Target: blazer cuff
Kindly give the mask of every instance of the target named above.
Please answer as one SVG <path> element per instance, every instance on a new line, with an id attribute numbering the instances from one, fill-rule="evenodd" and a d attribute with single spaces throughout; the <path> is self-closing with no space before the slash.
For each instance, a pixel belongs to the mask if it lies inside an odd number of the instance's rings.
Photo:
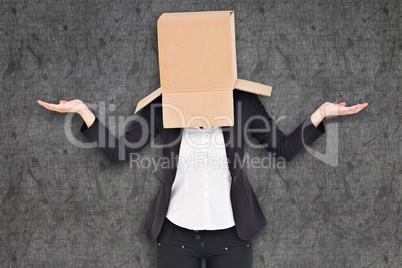
<path id="1" fill-rule="evenodd" d="M 83 124 L 80 130 L 81 133 L 90 141 L 97 141 L 99 137 L 99 130 L 103 125 L 95 115 L 95 119 L 92 125 L 88 128 L 85 122 Z"/>
<path id="2" fill-rule="evenodd" d="M 311 117 L 308 117 L 303 123 L 302 129 L 303 129 L 302 133 L 303 137 L 303 140 L 305 144 L 310 144 L 312 143 L 325 133 L 325 127 L 323 121 L 321 121 L 319 125 L 316 128 L 314 125 L 311 120 Z"/>

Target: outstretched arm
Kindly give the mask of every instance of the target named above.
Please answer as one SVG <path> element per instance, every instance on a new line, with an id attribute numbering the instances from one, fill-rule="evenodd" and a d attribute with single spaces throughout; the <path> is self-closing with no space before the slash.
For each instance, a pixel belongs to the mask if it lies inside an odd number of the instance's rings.
<path id="1" fill-rule="evenodd" d="M 39 100 L 37 101 L 40 105 L 50 110 L 55 111 L 61 113 L 68 113 L 66 112 L 78 113 L 83 119 L 88 127 L 90 127 L 93 123 L 94 122 L 96 117 L 90 110 L 81 100 L 77 99 L 70 101 L 61 100 L 59 104 L 55 104 L 49 103 Z"/>
<path id="2" fill-rule="evenodd" d="M 346 107 L 346 103 L 342 102 L 338 104 L 337 105 L 329 102 L 324 102 L 311 116 L 311 120 L 313 124 L 317 127 L 325 117 L 329 116 L 340 115 L 347 115 L 354 114 L 360 111 L 368 105 L 368 103 L 358 104 L 355 105 L 350 107 Z"/>
<path id="3" fill-rule="evenodd" d="M 50 110 L 62 113 L 73 112 L 80 114 L 85 122 L 81 128 L 81 132 L 90 142 L 95 142 L 103 154 L 113 163 L 129 161 L 131 153 L 138 152 L 148 144 L 152 135 L 155 136 L 159 133 L 158 127 L 151 121 L 150 110 L 149 106 L 145 107 L 141 112 L 141 116 L 137 117 L 137 120 L 130 124 L 124 134 L 119 138 L 114 137 L 110 131 L 90 110 L 81 100 L 66 101 L 62 100 L 59 104 L 54 104 L 38 101 L 39 104 Z"/>
<path id="4" fill-rule="evenodd" d="M 354 114 L 358 112 L 368 105 L 367 103 L 354 105 L 350 107 L 346 107 L 344 102 L 338 104 L 334 104 L 327 102 L 323 104 L 309 117 L 305 120 L 293 131 L 290 134 L 286 135 L 281 131 L 266 111 L 258 96 L 254 95 L 251 99 L 250 107 L 252 107 L 250 117 L 255 118 L 250 125 L 250 133 L 259 143 L 263 145 L 266 150 L 272 152 L 277 157 L 282 157 L 288 162 L 306 146 L 312 143 L 325 133 L 324 123 L 322 121 L 326 116 Z"/>

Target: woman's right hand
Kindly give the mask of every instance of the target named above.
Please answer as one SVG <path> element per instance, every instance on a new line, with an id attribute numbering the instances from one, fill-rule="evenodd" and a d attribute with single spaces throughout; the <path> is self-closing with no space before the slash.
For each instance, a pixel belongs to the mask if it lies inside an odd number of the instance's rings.
<path id="1" fill-rule="evenodd" d="M 61 100 L 59 104 L 55 104 L 49 103 L 39 100 L 37 102 L 42 106 L 50 110 L 58 112 L 63 113 L 71 112 L 78 113 L 83 110 L 88 108 L 81 100 L 77 99 L 69 101 Z"/>
<path id="2" fill-rule="evenodd" d="M 71 112 L 80 114 L 83 119 L 88 127 L 92 125 L 95 120 L 95 116 L 90 110 L 81 100 L 77 99 L 69 101 L 62 100 L 57 104 L 48 103 L 40 100 L 37 101 L 40 105 L 50 110 L 62 113 L 66 113 Z"/>

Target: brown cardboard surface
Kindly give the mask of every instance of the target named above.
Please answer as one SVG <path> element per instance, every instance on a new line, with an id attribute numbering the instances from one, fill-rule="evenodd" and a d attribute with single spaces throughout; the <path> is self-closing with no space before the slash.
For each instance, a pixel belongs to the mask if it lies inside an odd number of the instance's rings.
<path id="1" fill-rule="evenodd" d="M 164 128 L 187 127 L 227 126 L 233 125 L 233 88 L 261 95 L 270 96 L 272 88 L 262 84 L 237 78 L 237 70 L 235 40 L 234 11 L 204 11 L 196 12 L 163 13 L 157 21 L 160 78 L 161 87 L 139 102 L 135 112 L 139 111 L 162 93 Z"/>
<path id="2" fill-rule="evenodd" d="M 212 18 L 224 18 L 228 16 L 228 13 L 233 13 L 233 10 L 230 10 L 226 11 L 208 11 L 188 12 L 178 12 L 164 13 L 160 16 L 158 20 L 160 21 L 167 20 L 182 20 L 187 19 L 192 20 Z"/>
<path id="3" fill-rule="evenodd" d="M 233 86 L 237 79 L 237 72 L 233 67 L 236 61 L 234 43 L 232 40 L 232 26 L 234 29 L 234 13 L 230 11 L 217 11 L 212 13 L 206 12 L 196 12 L 190 16 L 189 13 L 166 13 L 162 15 L 158 21 L 158 34 L 159 64 L 162 93 L 169 92 L 196 91 L 208 91 L 225 90 Z"/>
<path id="4" fill-rule="evenodd" d="M 235 88 L 240 90 L 245 91 L 252 93 L 262 95 L 269 96 L 271 95 L 272 87 L 258 83 L 249 81 L 248 80 L 238 79 L 234 87 Z"/>
<path id="5" fill-rule="evenodd" d="M 163 122 L 165 128 L 184 127 L 197 127 L 220 126 L 232 126 L 234 121 L 233 116 L 233 89 L 229 89 L 225 91 L 191 92 L 168 93 L 162 94 L 163 110 Z"/>
<path id="6" fill-rule="evenodd" d="M 147 105 L 155 99 L 162 93 L 161 88 L 159 88 L 141 100 L 137 105 L 136 109 L 134 113 L 136 113 Z"/>

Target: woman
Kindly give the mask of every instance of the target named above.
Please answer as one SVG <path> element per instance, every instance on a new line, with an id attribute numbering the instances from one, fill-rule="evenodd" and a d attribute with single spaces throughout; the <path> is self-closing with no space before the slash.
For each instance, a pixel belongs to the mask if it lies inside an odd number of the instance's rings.
<path id="1" fill-rule="evenodd" d="M 38 101 L 45 108 L 62 113 L 73 112 L 80 114 L 85 122 L 80 131 L 91 141 L 97 142 L 100 150 L 112 162 L 128 161 L 132 153 L 138 152 L 148 144 L 150 139 L 159 134 L 166 147 L 163 151 L 165 156 L 182 157 L 189 160 L 186 166 L 176 162 L 164 170 L 164 179 L 146 220 L 146 228 L 149 239 L 157 241 L 156 262 L 158 268 L 177 267 L 200 267 L 202 258 L 206 259 L 206 268 L 212 268 L 228 266 L 245 268 L 252 267 L 252 240 L 267 223 L 244 169 L 235 159 L 243 159 L 243 146 L 248 132 L 268 151 L 289 161 L 307 145 L 312 143 L 325 132 L 322 120 L 328 116 L 354 114 L 366 107 L 367 103 L 346 107 L 345 103 L 334 104 L 327 102 L 323 104 L 291 133 L 287 135 L 283 134 L 269 115 L 257 95 L 241 91 L 233 90 L 234 103 L 235 125 L 231 127 L 212 127 L 206 128 L 164 129 L 162 124 L 161 97 L 156 99 L 141 111 L 141 116 L 146 125 L 136 122 L 129 127 L 121 138 L 115 138 L 82 101 L 77 99 L 70 101 L 61 100 L 59 104 L 54 104 Z M 213 169 L 210 165 L 196 166 L 195 156 L 201 154 L 203 159 L 214 157 L 221 159 L 226 158 L 230 162 Z M 101 139 L 104 146 L 100 147 Z"/>

